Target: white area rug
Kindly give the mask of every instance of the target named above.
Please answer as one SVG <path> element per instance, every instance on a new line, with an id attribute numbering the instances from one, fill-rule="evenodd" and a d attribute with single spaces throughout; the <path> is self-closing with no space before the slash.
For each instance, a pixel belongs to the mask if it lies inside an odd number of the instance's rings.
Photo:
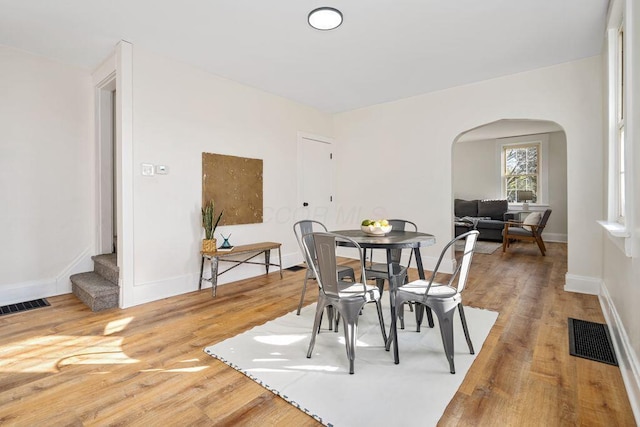
<path id="1" fill-rule="evenodd" d="M 491 254 L 495 251 L 502 246 L 502 242 L 482 241 L 477 241 L 474 253 Z M 455 251 L 459 251 L 459 252 L 463 251 L 465 241 L 456 242 L 455 247 Z"/>
<path id="2" fill-rule="evenodd" d="M 322 331 L 317 338 L 312 358 L 306 359 L 315 308 L 314 304 L 304 308 L 299 317 L 293 312 L 212 346 L 205 348 L 205 352 L 236 369 L 326 425 L 345 426 L 435 426 L 464 378 L 476 355 L 469 354 L 458 314 L 454 317 L 455 357 L 456 374 L 450 374 L 437 322 L 433 329 L 423 325 L 421 333 L 415 333 L 414 313 L 406 311 L 406 329 L 398 331 L 400 364 L 394 365 L 392 351 L 385 352 L 374 304 L 367 305 L 359 321 L 354 375 L 349 375 L 342 324 L 338 333 L 326 330 L 326 318 Z M 465 312 L 476 354 L 480 352 L 485 339 L 499 314 L 495 312 L 467 307 Z M 388 311 L 385 307 L 385 326 L 389 327 Z"/>

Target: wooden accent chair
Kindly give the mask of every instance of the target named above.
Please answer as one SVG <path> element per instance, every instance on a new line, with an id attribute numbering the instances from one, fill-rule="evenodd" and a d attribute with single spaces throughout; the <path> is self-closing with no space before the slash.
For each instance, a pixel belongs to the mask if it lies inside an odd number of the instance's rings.
<path id="1" fill-rule="evenodd" d="M 546 254 L 546 248 L 542 238 L 542 234 L 552 210 L 547 208 L 539 217 L 537 221 L 537 213 L 535 212 L 529 215 L 523 222 L 507 221 L 505 224 L 503 231 L 503 251 L 504 253 L 509 246 L 511 241 L 516 240 L 523 240 L 536 242 L 543 256 Z"/>

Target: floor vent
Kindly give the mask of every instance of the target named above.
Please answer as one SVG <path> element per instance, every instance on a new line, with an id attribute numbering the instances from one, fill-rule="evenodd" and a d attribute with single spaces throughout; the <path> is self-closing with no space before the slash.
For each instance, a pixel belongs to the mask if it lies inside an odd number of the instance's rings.
<path id="1" fill-rule="evenodd" d="M 295 272 L 301 270 L 306 269 L 306 267 L 297 265 L 287 268 L 286 269 L 286 270 Z"/>
<path id="2" fill-rule="evenodd" d="M 608 364 L 617 366 L 618 364 L 608 329 L 606 324 L 597 323 L 570 318 L 569 317 L 568 324 L 570 355 L 580 357 Z"/>
<path id="3" fill-rule="evenodd" d="M 43 307 L 50 305 L 45 298 L 40 299 L 1 306 L 0 309 L 0 315 L 6 315 L 11 314 Z"/>

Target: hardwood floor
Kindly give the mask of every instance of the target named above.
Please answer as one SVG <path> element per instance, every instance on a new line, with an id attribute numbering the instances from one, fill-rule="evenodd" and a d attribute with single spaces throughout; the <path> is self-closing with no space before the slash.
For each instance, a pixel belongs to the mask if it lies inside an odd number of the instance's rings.
<path id="1" fill-rule="evenodd" d="M 92 313 L 72 295 L 49 298 L 51 307 L 0 317 L 0 425 L 287 425 L 318 425 L 311 418 L 236 371 L 204 353 L 203 348 L 296 309 L 304 271 L 286 272 L 282 281 L 277 273 L 218 287 L 218 297 L 212 300 L 209 289 L 126 309 Z M 597 297 L 562 291 L 566 269 L 566 244 L 548 243 L 547 257 L 541 257 L 535 244 L 515 243 L 505 255 L 499 249 L 492 255 L 475 254 L 469 282 L 464 294 L 465 305 L 494 310 L 501 313 L 477 358 L 439 423 L 443 426 L 553 426 L 557 425 L 632 426 L 635 422 L 618 368 L 568 355 L 567 317 L 604 323 Z M 313 303 L 315 292 L 307 292 L 307 303 Z M 393 393 L 400 400 L 402 390 Z"/>

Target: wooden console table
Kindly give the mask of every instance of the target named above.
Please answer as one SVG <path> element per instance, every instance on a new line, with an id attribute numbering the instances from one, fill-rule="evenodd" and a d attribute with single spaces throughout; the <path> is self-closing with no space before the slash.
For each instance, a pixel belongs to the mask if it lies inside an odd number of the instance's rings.
<path id="1" fill-rule="evenodd" d="M 199 285 L 199 289 L 202 289 L 202 280 L 209 281 L 212 283 L 212 296 L 215 297 L 217 288 L 217 277 L 222 274 L 242 264 L 253 264 L 264 265 L 268 275 L 270 266 L 277 266 L 280 270 L 280 278 L 282 279 L 281 243 L 271 242 L 262 242 L 246 245 L 236 246 L 230 251 L 201 252 L 202 258 Z M 211 278 L 203 278 L 204 263 L 205 259 L 209 259 L 211 266 Z M 270 253 L 272 249 L 278 249 L 278 258 L 279 264 L 270 263 Z M 235 264 L 224 270 L 218 273 L 218 267 L 219 261 L 229 262 Z M 264 253 L 264 262 L 256 261 L 252 261 L 254 258 Z M 233 259 L 241 255 L 242 259 Z"/>

